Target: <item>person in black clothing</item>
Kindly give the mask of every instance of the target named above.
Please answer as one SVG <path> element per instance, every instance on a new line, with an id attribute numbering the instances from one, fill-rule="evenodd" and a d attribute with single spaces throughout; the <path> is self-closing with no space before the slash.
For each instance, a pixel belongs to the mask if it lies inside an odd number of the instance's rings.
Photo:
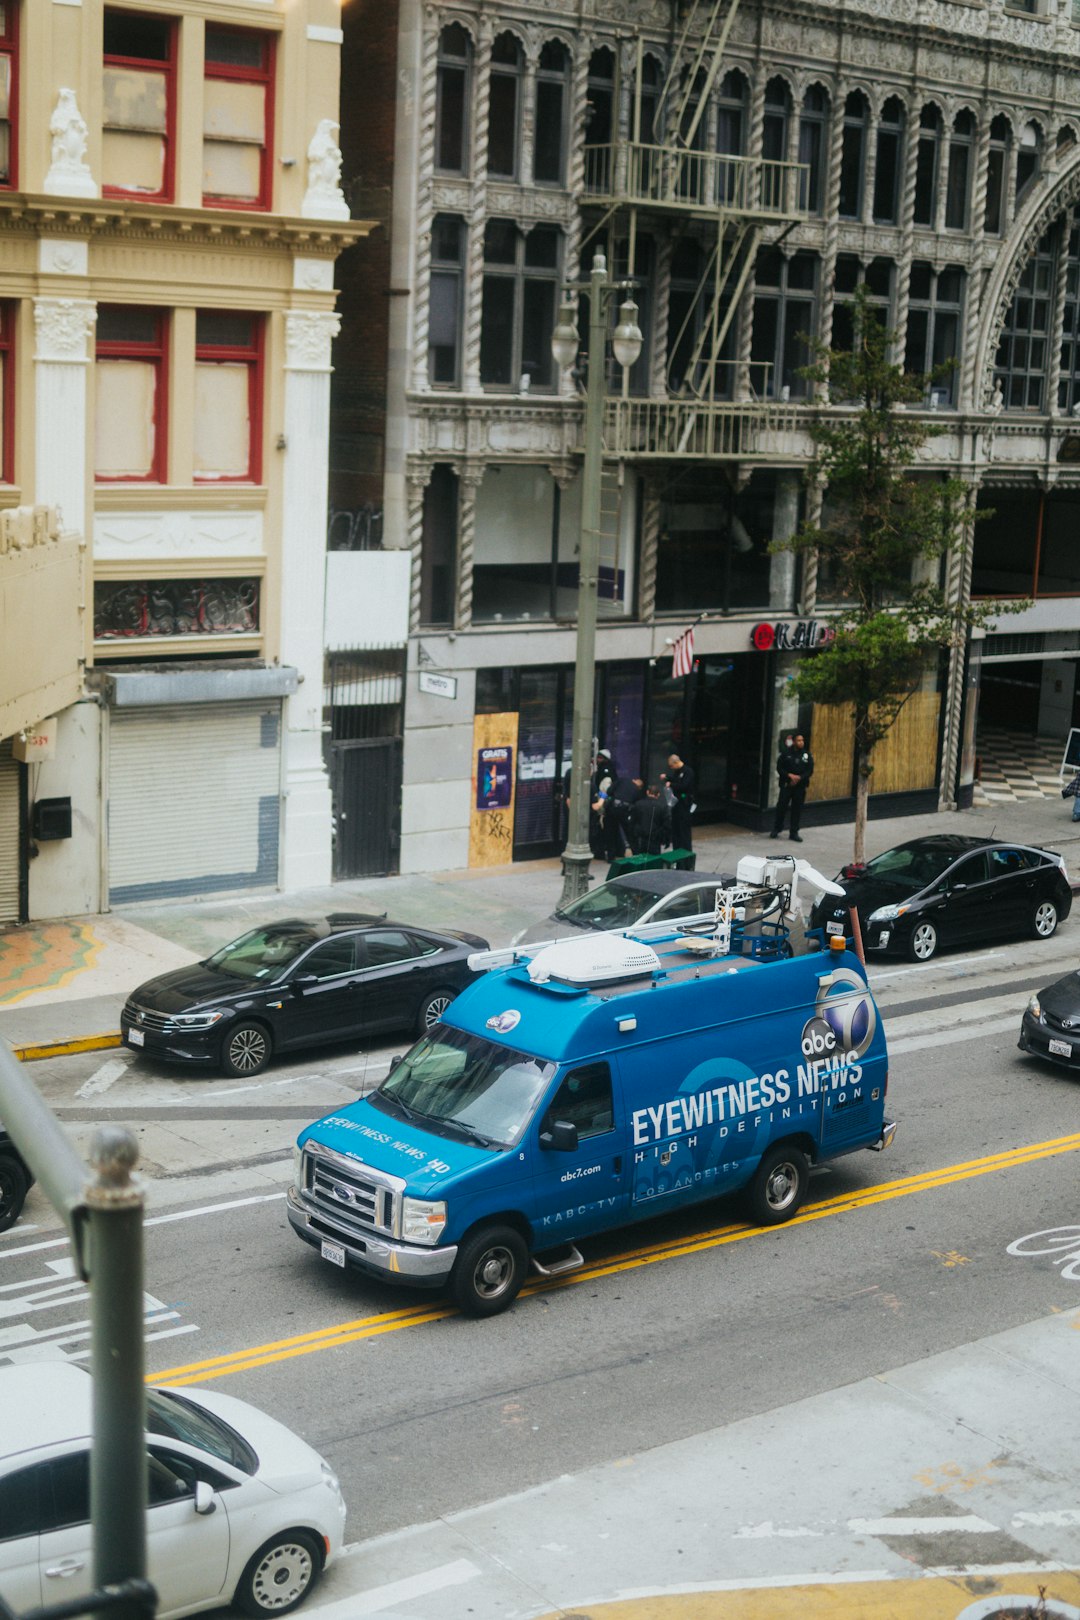
<path id="1" fill-rule="evenodd" d="M 672 753 L 668 759 L 668 772 L 661 776 L 661 783 L 667 782 L 676 802 L 671 808 L 671 839 L 673 848 L 690 851 L 692 847 L 691 814 L 694 807 L 696 784 L 695 774 L 691 768 L 684 763 L 678 754 Z"/>
<path id="2" fill-rule="evenodd" d="M 604 809 L 604 824 L 609 860 L 620 859 L 632 844 L 630 833 L 632 808 L 644 792 L 641 780 L 618 774 L 614 780 Z"/>
<path id="3" fill-rule="evenodd" d="M 608 835 L 603 822 L 608 797 L 611 791 L 615 774 L 611 755 L 605 750 L 598 750 L 590 782 L 589 844 L 593 857 L 598 860 L 610 860 Z"/>
<path id="4" fill-rule="evenodd" d="M 795 733 L 791 746 L 782 748 L 777 761 L 779 792 L 771 838 L 778 838 L 790 809 L 790 840 L 802 842 L 799 831 L 802 809 L 810 779 L 814 769 L 814 762 L 803 733 Z"/>
<path id="5" fill-rule="evenodd" d="M 659 787 L 650 784 L 632 806 L 630 813 L 630 830 L 631 846 L 635 854 L 659 855 L 671 839 L 671 818 L 670 813 L 660 794 Z"/>

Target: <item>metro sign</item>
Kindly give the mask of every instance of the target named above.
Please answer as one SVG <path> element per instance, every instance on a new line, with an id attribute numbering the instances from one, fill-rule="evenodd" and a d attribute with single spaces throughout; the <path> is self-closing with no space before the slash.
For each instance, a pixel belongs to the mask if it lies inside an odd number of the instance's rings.
<path id="1" fill-rule="evenodd" d="M 774 623 L 763 622 L 754 626 L 751 631 L 751 643 L 757 651 L 783 650 L 805 650 L 826 645 L 835 639 L 835 630 L 824 622 L 815 620 L 801 620 L 793 622 L 783 621 Z"/>

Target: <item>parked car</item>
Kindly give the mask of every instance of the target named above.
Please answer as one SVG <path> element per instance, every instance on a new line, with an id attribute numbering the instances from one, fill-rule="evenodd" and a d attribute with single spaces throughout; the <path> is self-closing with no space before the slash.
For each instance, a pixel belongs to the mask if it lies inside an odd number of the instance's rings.
<path id="1" fill-rule="evenodd" d="M 1025 934 L 1048 939 L 1071 911 L 1072 895 L 1062 856 L 1042 848 L 970 836 L 943 834 L 916 839 L 880 854 L 861 867 L 848 866 L 837 876 L 846 897 L 821 896 L 811 911 L 811 925 L 832 932 L 849 930 L 849 907 L 856 906 L 866 951 L 905 955 L 916 962 L 930 961 L 941 944 L 977 943 L 995 936 Z"/>
<path id="2" fill-rule="evenodd" d="M 18 1218 L 22 1210 L 28 1192 L 34 1180 L 29 1168 L 8 1132 L 0 1125 L 0 1232 L 8 1230 Z"/>
<path id="3" fill-rule="evenodd" d="M 147 1518 L 148 1576 L 157 1588 L 161 1620 L 232 1604 L 251 1616 L 286 1615 L 303 1600 L 342 1545 L 346 1511 L 336 1476 L 321 1456 L 285 1426 L 244 1401 L 214 1392 L 149 1388 L 147 1394 L 148 1511 Z M 41 1361 L 0 1368 L 0 1527 L 0 1590 L 15 1613 L 82 1597 L 93 1589 L 89 1491 L 92 1381 L 87 1371 L 70 1362 Z"/>
<path id="4" fill-rule="evenodd" d="M 470 952 L 488 948 L 484 938 L 452 930 L 434 930 L 346 914 L 334 914 L 318 921 L 291 919 L 255 928 L 198 963 L 160 975 L 139 986 L 128 999 L 121 1016 L 122 1039 L 128 1046 L 169 1061 L 218 1065 L 230 1076 L 251 1076 L 262 1070 L 272 1054 L 404 1027 L 422 1034 L 435 1025 L 454 996 L 476 976 L 467 963 Z"/>
<path id="5" fill-rule="evenodd" d="M 733 875 L 672 870 L 655 870 L 627 874 L 598 885 L 564 908 L 558 908 L 542 921 L 519 932 L 513 939 L 513 945 L 527 944 L 592 930 L 601 931 L 652 923 L 673 921 L 713 910 L 716 888 L 735 881 Z"/>
<path id="6" fill-rule="evenodd" d="M 1018 1044 L 1020 1050 L 1068 1066 L 1080 1066 L 1080 973 L 1074 970 L 1031 996 L 1023 1016 Z"/>

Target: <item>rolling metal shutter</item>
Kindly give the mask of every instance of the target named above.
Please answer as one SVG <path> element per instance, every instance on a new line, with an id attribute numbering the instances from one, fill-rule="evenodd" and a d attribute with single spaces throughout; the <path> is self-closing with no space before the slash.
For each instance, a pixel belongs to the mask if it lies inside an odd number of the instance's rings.
<path id="1" fill-rule="evenodd" d="M 0 742 L 0 924 L 17 923 L 20 919 L 19 911 L 20 891 L 19 853 L 20 843 L 20 790 L 21 786 L 20 765 L 12 757 L 11 739 Z"/>
<path id="2" fill-rule="evenodd" d="M 109 891 L 112 904 L 198 895 L 276 885 L 278 878 L 280 807 L 281 701 L 260 701 L 112 711 L 109 752 Z"/>

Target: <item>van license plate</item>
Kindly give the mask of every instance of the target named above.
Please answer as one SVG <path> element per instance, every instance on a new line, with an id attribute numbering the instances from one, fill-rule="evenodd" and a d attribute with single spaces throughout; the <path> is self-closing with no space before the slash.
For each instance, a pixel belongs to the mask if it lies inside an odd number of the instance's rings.
<path id="1" fill-rule="evenodd" d="M 144 1031 L 132 1028 L 128 1032 L 128 1041 L 130 1045 L 137 1047 L 143 1047 L 145 1044 L 145 1036 Z"/>
<path id="2" fill-rule="evenodd" d="M 1073 1049 L 1070 1044 L 1064 1041 L 1054 1039 L 1050 1039 L 1048 1043 L 1048 1049 L 1051 1054 L 1067 1057 L 1071 1056 Z"/>
<path id="3" fill-rule="evenodd" d="M 323 1258 L 340 1267 L 345 1268 L 345 1252 L 343 1246 L 337 1243 L 323 1239 L 321 1245 L 321 1254 Z"/>

